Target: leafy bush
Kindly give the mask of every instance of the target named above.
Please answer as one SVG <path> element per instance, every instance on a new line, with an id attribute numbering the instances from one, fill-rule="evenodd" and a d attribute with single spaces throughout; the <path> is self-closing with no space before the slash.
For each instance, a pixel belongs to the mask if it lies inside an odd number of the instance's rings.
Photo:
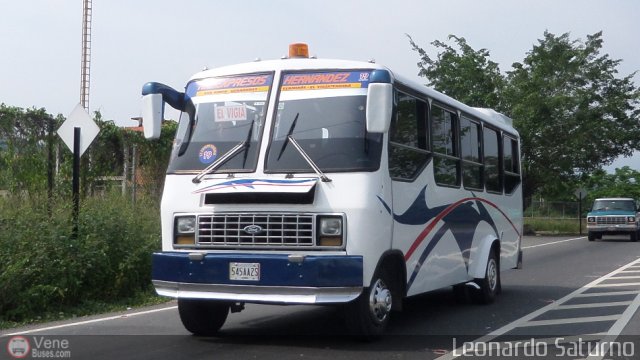
<path id="1" fill-rule="evenodd" d="M 90 198 L 82 201 L 79 217 L 78 237 L 72 238 L 72 216 L 71 201 L 64 199 L 53 199 L 49 207 L 46 196 L 29 195 L 0 199 L 0 303 L 0 321 L 24 321 L 42 314 L 54 312 L 85 302 L 100 301 L 107 302 L 137 296 L 150 288 L 151 253 L 160 248 L 160 229 L 158 203 L 142 198 L 135 205 L 119 194 L 114 193 L 101 197 Z"/>

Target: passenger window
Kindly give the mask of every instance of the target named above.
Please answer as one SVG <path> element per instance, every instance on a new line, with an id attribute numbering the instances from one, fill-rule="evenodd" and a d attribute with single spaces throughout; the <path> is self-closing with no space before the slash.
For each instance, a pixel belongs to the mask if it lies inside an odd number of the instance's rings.
<path id="1" fill-rule="evenodd" d="M 436 184 L 446 186 L 460 186 L 460 160 L 458 156 L 457 145 L 458 135 L 456 129 L 456 114 L 437 106 L 432 106 L 431 113 L 431 124 L 432 140 L 434 155 L 434 176 Z"/>
<path id="2" fill-rule="evenodd" d="M 500 159 L 499 154 L 499 140 L 497 132 L 495 130 L 485 127 L 483 133 L 484 159 L 484 170 L 486 191 L 502 193 L 502 187 L 499 163 Z"/>
<path id="3" fill-rule="evenodd" d="M 463 184 L 465 188 L 477 190 L 483 190 L 483 177 L 480 144 L 480 135 L 481 133 L 480 124 L 465 117 L 461 117 L 461 128 L 460 132 L 463 178 Z"/>
<path id="4" fill-rule="evenodd" d="M 395 118 L 391 125 L 390 132 L 389 161 L 389 165 L 390 177 L 398 179 L 411 180 L 415 179 L 425 166 L 430 158 L 427 145 L 426 116 L 427 104 L 419 99 L 403 93 L 398 93 L 397 97 L 396 112 Z"/>
<path id="5" fill-rule="evenodd" d="M 434 106 L 431 113 L 432 117 L 433 151 L 443 155 L 456 156 L 455 137 L 454 131 L 455 127 L 455 114 L 438 107 Z"/>
<path id="6" fill-rule="evenodd" d="M 519 159 L 518 144 L 516 140 L 509 137 L 505 136 L 503 140 L 504 167 L 505 185 L 505 192 L 511 194 L 520 183 L 520 168 Z"/>

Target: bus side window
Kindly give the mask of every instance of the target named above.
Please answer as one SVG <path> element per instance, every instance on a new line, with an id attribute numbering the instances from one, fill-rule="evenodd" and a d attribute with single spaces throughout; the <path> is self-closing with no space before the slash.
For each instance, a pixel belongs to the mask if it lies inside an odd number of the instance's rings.
<path id="1" fill-rule="evenodd" d="M 487 192 L 502 193 L 502 184 L 500 174 L 499 140 L 497 132 L 491 128 L 484 127 L 483 135 L 484 155 L 485 182 Z"/>
<path id="2" fill-rule="evenodd" d="M 427 104 L 416 98 L 406 94 L 398 92 L 397 95 L 396 114 L 395 118 L 392 122 L 389 134 L 389 168 L 390 176 L 395 179 L 406 180 L 411 180 L 415 179 L 425 166 L 430 158 L 427 146 L 426 117 Z"/>
<path id="3" fill-rule="evenodd" d="M 434 175 L 436 184 L 451 187 L 460 187 L 460 159 L 458 156 L 458 145 L 459 135 L 456 130 L 456 124 L 457 116 L 452 112 L 436 106 L 432 106 L 431 112 L 432 140 L 434 155 Z"/>
<path id="4" fill-rule="evenodd" d="M 466 189 L 479 190 L 484 190 L 483 177 L 483 166 L 481 158 L 481 151 L 480 147 L 481 141 L 481 131 L 480 124 L 463 116 L 461 119 L 460 134 L 462 162 L 463 180 L 463 184 Z"/>
<path id="5" fill-rule="evenodd" d="M 503 155 L 505 192 L 510 195 L 520 183 L 520 170 L 518 149 L 518 145 L 516 140 L 507 136 L 504 136 L 503 141 Z"/>

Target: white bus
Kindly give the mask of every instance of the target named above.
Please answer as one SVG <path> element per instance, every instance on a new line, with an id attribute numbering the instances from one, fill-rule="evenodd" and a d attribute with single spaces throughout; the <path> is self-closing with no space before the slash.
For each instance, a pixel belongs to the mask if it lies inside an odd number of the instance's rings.
<path id="1" fill-rule="evenodd" d="M 183 325 L 193 334 L 213 335 L 221 328 L 230 312 L 242 311 L 245 303 L 290 304 L 333 304 L 344 306 L 347 324 L 355 334 L 375 337 L 384 331 L 392 310 L 401 310 L 403 298 L 448 286 L 462 292 L 468 289 L 480 303 L 492 302 L 500 290 L 500 270 L 518 267 L 521 259 L 522 207 L 519 137 L 509 118 L 492 110 L 473 108 L 405 78 L 376 63 L 309 58 L 306 44 L 293 44 L 287 59 L 254 62 L 201 71 L 190 79 L 183 93 L 159 83 L 146 83 L 142 89 L 145 136 L 158 138 L 165 102 L 182 112 L 161 198 L 162 251 L 153 255 L 152 281 L 158 294 L 176 298 Z"/>

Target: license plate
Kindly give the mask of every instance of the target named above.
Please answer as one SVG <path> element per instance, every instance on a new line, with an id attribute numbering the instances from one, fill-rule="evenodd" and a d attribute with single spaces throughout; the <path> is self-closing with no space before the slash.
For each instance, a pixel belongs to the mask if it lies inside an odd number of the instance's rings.
<path id="1" fill-rule="evenodd" d="M 229 280 L 254 281 L 260 281 L 260 263 L 241 263 L 231 262 L 229 265 Z"/>

